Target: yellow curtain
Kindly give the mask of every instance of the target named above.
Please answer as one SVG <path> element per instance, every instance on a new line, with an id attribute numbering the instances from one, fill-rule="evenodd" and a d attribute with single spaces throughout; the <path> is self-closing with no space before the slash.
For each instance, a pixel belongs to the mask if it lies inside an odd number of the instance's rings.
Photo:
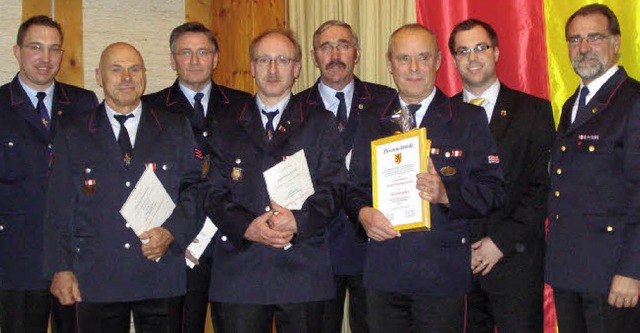
<path id="1" fill-rule="evenodd" d="M 393 86 L 393 82 L 386 69 L 385 56 L 388 36 L 398 27 L 402 24 L 416 22 L 416 15 L 415 0 L 289 0 L 288 5 L 289 27 L 295 32 L 303 50 L 302 68 L 300 77 L 293 88 L 294 93 L 304 90 L 314 84 L 320 74 L 319 70 L 315 67 L 309 51 L 312 47 L 313 33 L 318 26 L 327 20 L 336 19 L 344 21 L 350 24 L 360 39 L 361 57 L 360 62 L 355 69 L 355 75 L 364 80 Z"/>
<path id="2" fill-rule="evenodd" d="M 621 43 L 619 64 L 624 67 L 628 75 L 636 79 L 640 79 L 640 1 L 630 1 L 610 0 L 600 1 L 578 0 L 568 1 L 544 0 L 546 23 L 546 32 L 550 94 L 550 98 L 553 105 L 556 122 L 558 122 L 562 106 L 566 99 L 571 96 L 579 84 L 579 78 L 572 69 L 568 54 L 568 50 L 564 30 L 566 21 L 576 10 L 585 5 L 593 3 L 601 3 L 606 5 L 617 15 L 621 28 Z"/>

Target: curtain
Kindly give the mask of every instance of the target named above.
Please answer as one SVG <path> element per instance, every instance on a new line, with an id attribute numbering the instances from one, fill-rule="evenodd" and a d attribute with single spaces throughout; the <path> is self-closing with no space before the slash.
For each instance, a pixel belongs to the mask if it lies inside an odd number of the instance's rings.
<path id="1" fill-rule="evenodd" d="M 359 38 L 361 51 L 361 58 L 359 64 L 355 68 L 355 74 L 363 80 L 370 81 L 393 86 L 393 82 L 387 71 L 385 57 L 388 36 L 399 26 L 406 23 L 416 22 L 415 0 L 380 0 L 376 1 L 366 0 L 290 0 L 288 3 L 289 27 L 295 32 L 303 50 L 302 67 L 300 76 L 293 88 L 293 92 L 299 92 L 313 85 L 321 73 L 314 65 L 310 51 L 312 47 L 313 34 L 317 27 L 327 20 L 336 19 L 349 23 Z"/>

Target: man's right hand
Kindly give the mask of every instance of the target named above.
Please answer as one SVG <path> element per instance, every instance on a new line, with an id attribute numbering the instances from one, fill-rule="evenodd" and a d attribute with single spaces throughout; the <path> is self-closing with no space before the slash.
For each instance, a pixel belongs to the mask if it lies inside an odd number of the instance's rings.
<path id="1" fill-rule="evenodd" d="M 245 231 L 244 238 L 250 241 L 259 243 L 277 248 L 284 248 L 290 245 L 290 242 L 295 234 L 290 230 L 283 231 L 271 229 L 268 223 L 269 218 L 273 215 L 272 211 L 263 214 L 257 217 L 253 220 Z"/>
<path id="2" fill-rule="evenodd" d="M 373 239 L 377 241 L 382 241 L 395 238 L 401 236 L 399 231 L 394 230 L 393 226 L 385 216 L 377 209 L 370 207 L 365 207 L 359 210 L 358 219 L 363 226 L 369 238 Z"/>
<path id="3" fill-rule="evenodd" d="M 82 301 L 77 278 L 72 271 L 62 271 L 54 274 L 51 284 L 50 290 L 53 295 L 59 300 L 62 305 L 71 305 L 77 302 L 81 302 Z"/>

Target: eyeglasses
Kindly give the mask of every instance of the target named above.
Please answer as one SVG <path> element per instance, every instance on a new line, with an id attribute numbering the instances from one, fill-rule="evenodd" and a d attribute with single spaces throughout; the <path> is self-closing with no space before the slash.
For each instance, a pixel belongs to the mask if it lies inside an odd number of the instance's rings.
<path id="1" fill-rule="evenodd" d="M 195 54 L 199 57 L 203 58 L 208 57 L 214 53 L 213 51 L 206 49 L 199 49 L 194 51 L 189 49 L 185 49 L 174 53 L 174 55 L 175 55 L 181 58 L 190 58 Z"/>
<path id="2" fill-rule="evenodd" d="M 456 57 L 470 56 L 471 53 L 474 52 L 477 54 L 483 53 L 487 50 L 493 46 L 491 46 L 485 43 L 481 43 L 472 48 L 460 48 L 453 52 Z"/>
<path id="3" fill-rule="evenodd" d="M 25 45 L 20 46 L 25 49 L 29 52 L 35 54 L 40 54 L 44 53 L 45 49 L 49 51 L 49 53 L 56 55 L 60 55 L 65 51 L 58 45 L 56 45 L 46 46 L 40 43 L 32 43 Z"/>
<path id="4" fill-rule="evenodd" d="M 273 59 L 268 57 L 269 56 L 263 56 L 255 58 L 254 61 L 258 66 L 262 67 L 266 67 L 270 66 L 272 62 L 275 62 L 278 67 L 285 67 L 289 65 L 294 59 L 286 57 L 282 55 Z"/>
<path id="5" fill-rule="evenodd" d="M 319 52 L 327 54 L 332 53 L 334 49 L 337 49 L 339 53 L 345 53 L 349 51 L 354 46 L 349 43 L 343 42 L 341 43 L 334 44 L 326 43 L 324 44 L 319 47 Z"/>
<path id="6" fill-rule="evenodd" d="M 595 34 L 590 34 L 585 37 L 577 36 L 575 36 L 567 38 L 567 43 L 568 41 L 569 46 L 573 47 L 581 45 L 583 41 L 587 40 L 586 41 L 588 45 L 598 45 L 600 44 L 609 36 L 598 33 L 593 33 Z"/>

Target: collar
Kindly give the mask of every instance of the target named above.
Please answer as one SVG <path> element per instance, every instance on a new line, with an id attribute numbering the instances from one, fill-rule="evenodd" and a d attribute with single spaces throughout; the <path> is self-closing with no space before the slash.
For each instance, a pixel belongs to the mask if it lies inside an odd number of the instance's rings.
<path id="1" fill-rule="evenodd" d="M 325 108 L 335 114 L 339 106 L 339 99 L 335 96 L 337 92 L 343 92 L 345 96 L 345 102 L 348 116 L 351 108 L 355 87 L 355 81 L 353 80 L 348 84 L 340 91 L 334 89 L 325 84 L 319 79 L 318 90 L 320 94 L 324 104 Z"/>
<path id="2" fill-rule="evenodd" d="M 419 109 L 415 112 L 416 127 L 419 127 L 419 124 L 421 124 L 424 117 L 428 108 L 433 100 L 435 96 L 437 88 L 436 90 L 435 86 L 434 88 L 430 94 L 424 99 L 418 103 L 415 103 L 421 105 Z M 406 103 L 399 95 L 400 106 L 404 108 L 406 108 L 409 103 Z"/>
<path id="3" fill-rule="evenodd" d="M 195 101 L 195 96 L 198 92 L 192 90 L 187 87 L 179 82 L 179 87 L 180 89 L 193 108 Z M 210 80 L 206 87 L 200 92 L 204 95 L 201 101 L 205 109 L 205 114 L 207 108 L 208 102 L 210 98 L 212 87 L 211 81 Z"/>
<path id="4" fill-rule="evenodd" d="M 589 94 L 587 94 L 586 98 L 585 103 L 589 103 L 591 99 L 610 78 L 616 73 L 619 68 L 618 64 L 615 64 L 601 76 L 593 80 L 591 83 L 587 84 L 589 90 Z M 581 83 L 578 92 L 585 86 Z"/>
<path id="5" fill-rule="evenodd" d="M 30 87 L 21 79 L 18 74 L 18 79 L 23 89 L 31 101 L 35 109 L 37 105 L 38 100 L 36 94 L 41 91 L 35 90 Z M 50 86 L 43 90 L 40 90 L 46 93 L 46 98 L 45 96 L 44 101 L 46 108 L 50 111 L 52 106 L 53 100 L 53 96 L 55 85 L 54 81 Z"/>
<path id="6" fill-rule="evenodd" d="M 463 101 L 467 103 L 471 100 L 475 98 L 485 98 L 485 103 L 488 102 L 495 106 L 497 100 L 500 88 L 500 81 L 496 79 L 496 81 L 491 85 L 484 91 L 483 91 L 481 95 L 477 96 L 465 89 L 463 89 Z"/>
<path id="7" fill-rule="evenodd" d="M 264 127 L 269 119 L 260 111 L 270 112 L 274 111 L 279 110 L 279 113 L 274 117 L 273 122 L 273 127 L 276 128 L 291 98 L 292 94 L 290 93 L 276 104 L 271 106 L 267 106 L 261 101 L 260 97 L 256 93 L 255 98 L 258 110 Z"/>

